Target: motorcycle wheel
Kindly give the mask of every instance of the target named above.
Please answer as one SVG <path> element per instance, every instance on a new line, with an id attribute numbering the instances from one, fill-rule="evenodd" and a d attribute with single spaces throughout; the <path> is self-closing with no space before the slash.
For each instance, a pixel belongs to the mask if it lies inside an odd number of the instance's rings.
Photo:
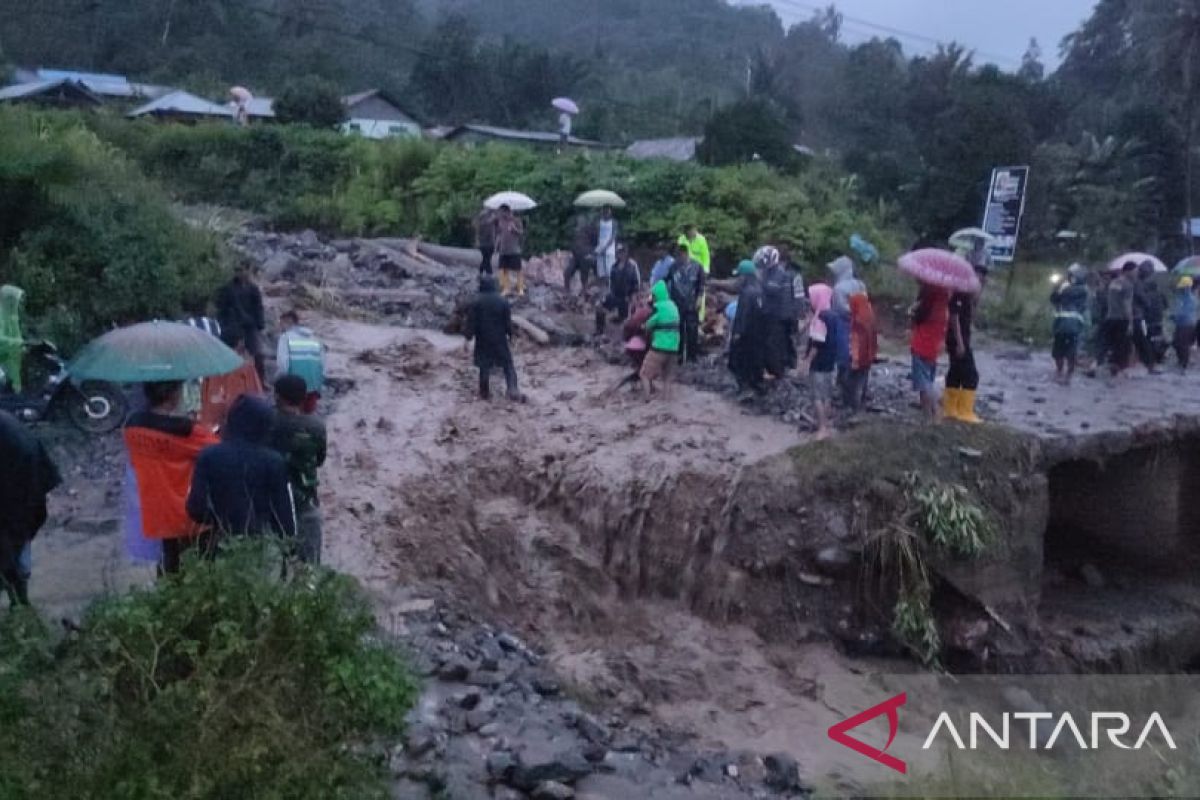
<path id="1" fill-rule="evenodd" d="M 64 398 L 68 418 L 81 431 L 91 434 L 105 434 L 117 429 L 124 421 L 126 410 L 126 400 L 119 388 L 111 384 L 99 382 L 86 382 Z"/>

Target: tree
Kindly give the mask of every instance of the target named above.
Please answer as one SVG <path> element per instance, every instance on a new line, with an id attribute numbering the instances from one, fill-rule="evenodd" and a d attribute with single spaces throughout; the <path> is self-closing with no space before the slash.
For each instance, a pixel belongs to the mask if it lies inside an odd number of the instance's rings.
<path id="1" fill-rule="evenodd" d="M 750 98 L 721 109 L 711 118 L 704 131 L 704 139 L 696 153 L 701 163 L 716 166 L 756 161 L 760 160 L 775 166 L 787 166 L 796 160 L 787 126 L 778 111 L 769 103 L 761 99 Z"/>
<path id="2" fill-rule="evenodd" d="M 1018 75 L 1022 78 L 1031 82 L 1039 82 L 1045 78 L 1045 67 L 1042 61 L 1042 50 L 1036 38 L 1031 38 L 1028 48 L 1022 58 L 1022 63 Z"/>
<path id="3" fill-rule="evenodd" d="M 318 128 L 336 128 L 346 120 L 346 109 L 337 85 L 315 76 L 306 76 L 288 84 L 274 101 L 274 109 L 277 119 L 282 123 L 303 124 Z"/>

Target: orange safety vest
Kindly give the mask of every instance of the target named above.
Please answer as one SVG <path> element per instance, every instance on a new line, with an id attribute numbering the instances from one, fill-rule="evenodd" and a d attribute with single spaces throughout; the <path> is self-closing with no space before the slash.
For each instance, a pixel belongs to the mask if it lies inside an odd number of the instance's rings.
<path id="1" fill-rule="evenodd" d="M 199 421 L 202 426 L 209 428 L 223 426 L 229 410 L 236 399 L 244 394 L 264 394 L 263 386 L 252 360 L 243 361 L 242 366 L 227 374 L 208 378 L 203 381 L 201 405 Z"/>
<path id="2" fill-rule="evenodd" d="M 193 537 L 202 529 L 189 518 L 185 508 L 196 460 L 202 450 L 219 442 L 215 435 L 200 426 L 195 426 L 189 436 L 181 437 L 137 426 L 126 428 L 123 434 L 137 482 L 141 511 L 143 535 L 148 539 L 162 540 Z"/>

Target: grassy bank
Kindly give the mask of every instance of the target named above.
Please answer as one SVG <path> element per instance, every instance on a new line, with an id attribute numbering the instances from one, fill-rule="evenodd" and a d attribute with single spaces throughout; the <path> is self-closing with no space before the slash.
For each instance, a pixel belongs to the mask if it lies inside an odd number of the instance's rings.
<path id="1" fill-rule="evenodd" d="M 286 582 L 269 577 L 269 559 L 252 547 L 236 549 L 215 563 L 200 563 L 150 589 L 102 601 L 88 612 L 80 631 L 56 643 L 42 623 L 26 612 L 2 612 L 0 622 L 0 798 L 287 798 L 368 798 L 389 796 L 382 766 L 358 753 L 381 737 L 397 735 L 417 693 L 415 680 L 396 651 L 376 637 L 374 619 L 350 579 L 325 571 L 303 572 Z"/>

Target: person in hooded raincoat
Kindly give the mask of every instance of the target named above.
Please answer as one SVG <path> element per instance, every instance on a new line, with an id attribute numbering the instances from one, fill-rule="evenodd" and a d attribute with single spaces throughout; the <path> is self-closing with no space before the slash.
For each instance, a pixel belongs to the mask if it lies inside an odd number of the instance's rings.
<path id="1" fill-rule="evenodd" d="M 491 276 L 483 276 L 479 282 L 479 292 L 468 311 L 464 335 L 468 343 L 474 340 L 474 362 L 479 370 L 479 391 L 481 399 L 490 400 L 490 374 L 493 369 L 499 368 L 504 372 L 509 400 L 521 401 L 515 367 L 509 344 L 513 331 L 511 307 L 508 301 L 498 293 L 497 284 Z"/>
<path id="2" fill-rule="evenodd" d="M 730 339 L 729 367 L 735 376 L 740 391 L 752 391 L 761 395 L 765 390 L 764 380 L 767 358 L 766 352 L 771 321 L 764 307 L 763 289 L 755 265 L 752 261 L 742 261 L 734 273 L 739 282 L 738 302 Z"/>
<path id="3" fill-rule="evenodd" d="M 711 272 L 711 254 L 709 244 L 705 236 L 700 233 L 697 225 L 691 224 L 687 226 L 685 236 L 690 257 L 702 267 L 705 277 Z M 699 319 L 703 323 L 706 313 L 706 296 L 701 291 L 699 311 Z"/>
<path id="4" fill-rule="evenodd" d="M 297 532 L 296 511 L 285 458 L 269 445 L 274 419 L 273 409 L 264 398 L 246 395 L 237 399 L 230 410 L 220 443 L 206 448 L 197 459 L 186 506 L 188 516 L 196 523 L 208 527 L 215 543 L 224 537 L 274 535 L 294 540 Z"/>
<path id="5" fill-rule="evenodd" d="M 0 588 L 7 592 L 12 603 L 27 605 L 30 566 L 28 562 L 29 545 L 47 519 L 46 495 L 61 483 L 61 476 L 41 443 L 29 430 L 10 414 L 0 411 L 0 505 L 4 509 L 0 516 Z"/>
<path id="6" fill-rule="evenodd" d="M 651 292 L 652 296 L 653 312 L 643 326 L 649 338 L 649 349 L 643 360 L 640 375 L 647 397 L 654 392 L 656 382 L 662 382 L 664 400 L 669 396 L 669 380 L 672 362 L 677 359 L 681 349 L 681 315 L 676 303 L 672 300 L 666 282 L 660 281 L 653 285 Z"/>
<path id="7" fill-rule="evenodd" d="M 21 308 L 25 292 L 16 286 L 5 285 L 0 287 L 0 367 L 12 390 L 19 393 L 23 388 L 22 368 L 24 352 L 24 341 L 21 329 Z"/>
<path id="8" fill-rule="evenodd" d="M 756 252 L 753 262 L 758 269 L 762 288 L 764 311 L 767 317 L 764 348 L 765 367 L 768 373 L 777 378 L 782 378 L 788 370 L 795 368 L 797 360 L 794 338 L 799 319 L 799 309 L 794 296 L 794 275 L 784 266 L 779 249 L 766 245 Z"/>

